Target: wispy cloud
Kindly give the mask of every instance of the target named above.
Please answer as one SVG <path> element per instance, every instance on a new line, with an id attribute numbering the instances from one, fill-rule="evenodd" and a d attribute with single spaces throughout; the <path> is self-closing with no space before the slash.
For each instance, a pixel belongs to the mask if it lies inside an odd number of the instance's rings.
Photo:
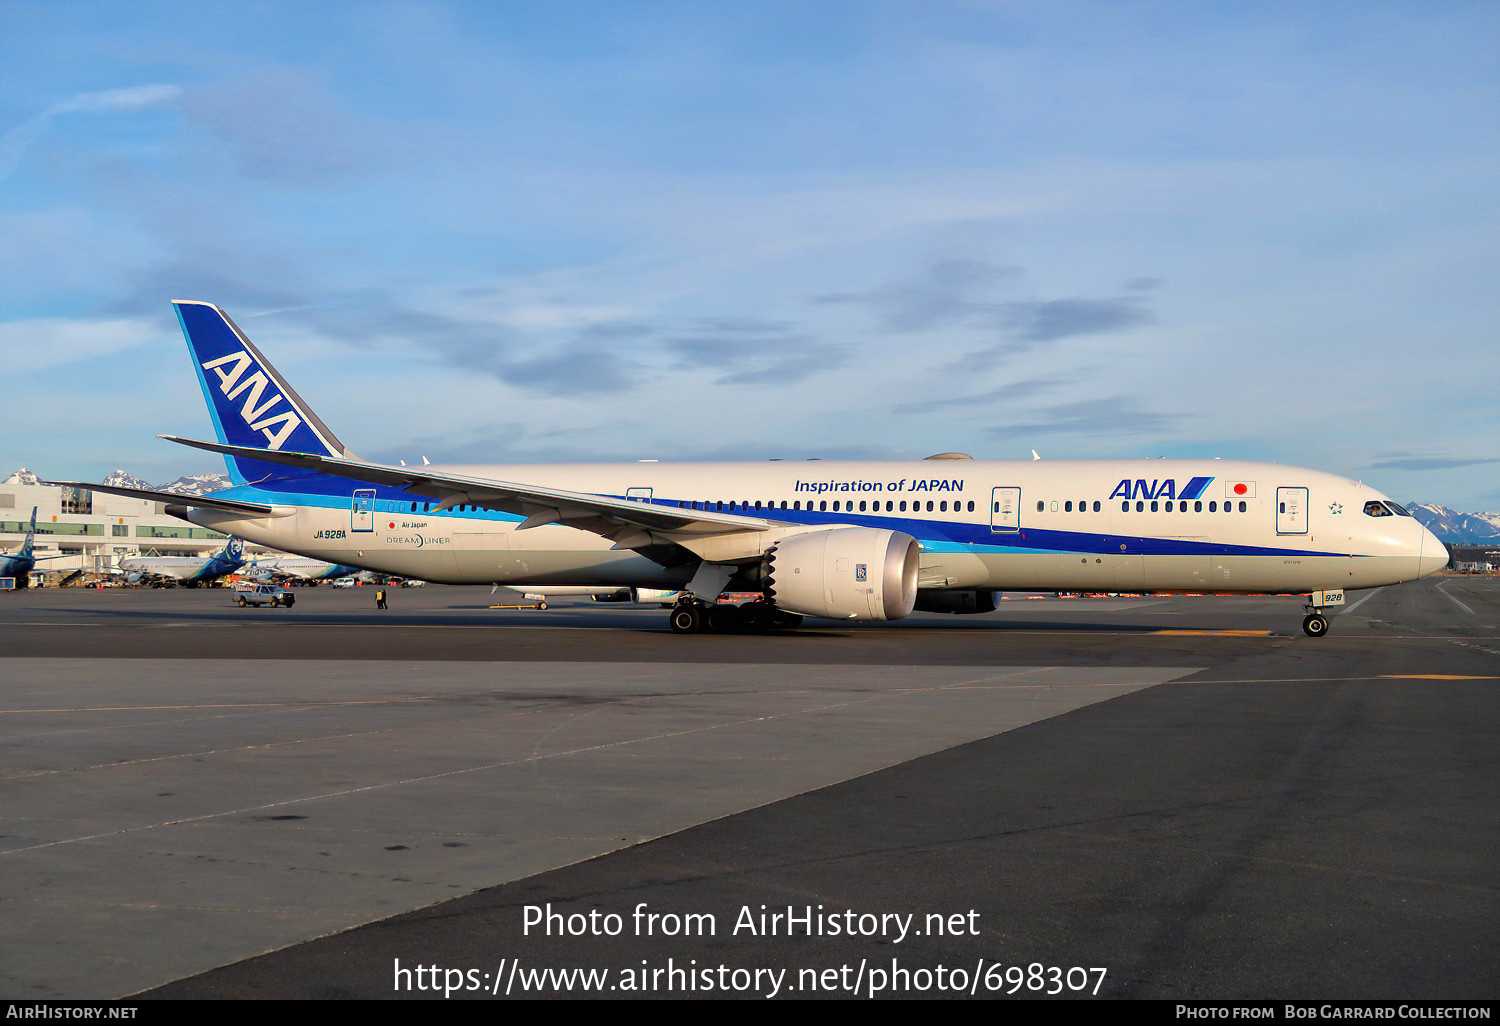
<path id="1" fill-rule="evenodd" d="M 1032 342 L 1045 342 L 1079 336 L 1126 330 L 1150 323 L 1152 318 L 1137 297 L 1117 297 L 1108 299 L 1071 298 L 1043 301 L 1012 302 L 1000 305 L 1000 318 L 1008 330 L 1021 340 Z"/>
<path id="2" fill-rule="evenodd" d="M 1157 287 L 1159 279 L 1133 278 L 1126 288 L 1137 293 L 1105 298 L 1070 297 L 1051 299 L 1016 299 L 1004 297 L 1001 292 L 1022 277 L 1022 269 L 981 260 L 967 259 L 932 262 L 918 275 L 863 292 L 827 294 L 812 297 L 816 304 L 853 304 L 869 309 L 884 333 L 911 333 L 955 327 L 998 338 L 956 359 L 947 370 L 959 373 L 982 373 L 1015 356 L 1067 338 L 1131 330 L 1155 321 L 1140 293 Z"/>
<path id="3" fill-rule="evenodd" d="M 844 347 L 823 342 L 796 331 L 790 322 L 743 318 L 697 319 L 690 327 L 691 333 L 671 336 L 663 340 L 662 348 L 673 356 L 679 369 L 715 368 L 724 371 L 715 383 L 732 385 L 792 384 L 818 373 L 842 366 L 849 357 Z"/>
<path id="4" fill-rule="evenodd" d="M 273 69 L 251 76 L 193 90 L 183 97 L 183 108 L 191 125 L 206 131 L 232 154 L 247 177 L 285 186 L 320 185 L 368 172 L 376 163 L 378 135 L 339 102 L 315 76 L 301 70 Z"/>
<path id="5" fill-rule="evenodd" d="M 1107 436 L 1150 434 L 1171 430 L 1180 415 L 1160 414 L 1140 409 L 1136 400 L 1127 396 L 1115 396 L 1098 400 L 1061 404 L 1039 410 L 1033 420 L 988 428 L 987 434 L 993 438 L 1012 438 L 1048 434 L 1081 434 Z"/>
<path id="6" fill-rule="evenodd" d="M 62 319 L 27 319 L 0 324 L 0 337 L 5 340 L 5 373 L 14 374 L 77 363 L 107 354 L 154 342 L 160 338 L 159 327 L 149 320 L 137 319 L 85 320 Z"/>
<path id="7" fill-rule="evenodd" d="M 177 99 L 182 91 L 181 87 L 171 84 L 152 84 L 142 86 L 77 94 L 71 98 L 53 105 L 28 119 L 0 137 L 0 180 L 5 179 L 17 166 L 27 150 L 40 139 L 53 119 L 62 115 L 73 113 L 100 114 L 118 112 L 134 112 L 162 105 Z"/>
<path id="8" fill-rule="evenodd" d="M 174 84 L 151 84 L 147 85 L 80 94 L 50 108 L 40 116 L 45 117 L 74 112 L 89 113 L 102 113 L 116 111 L 136 111 L 163 104 L 175 99 L 182 93 L 182 88 Z"/>
<path id="9" fill-rule="evenodd" d="M 1078 377 L 1050 376 L 1014 382 L 989 391 L 896 405 L 893 412 L 901 414 L 926 414 L 953 407 L 966 409 L 985 410 L 997 404 L 1028 398 L 1064 385 L 1078 382 Z"/>
<path id="10" fill-rule="evenodd" d="M 826 294 L 812 297 L 813 302 L 821 304 L 849 303 L 865 307 L 874 315 L 881 330 L 892 332 L 917 332 L 978 319 L 987 321 L 997 313 L 996 305 L 984 298 L 994 287 L 1021 274 L 1020 268 L 993 264 L 986 260 L 950 259 L 931 263 L 917 275 L 862 292 Z"/>
<path id="11" fill-rule="evenodd" d="M 1366 466 L 1371 469 L 1440 470 L 1469 466 L 1500 463 L 1500 457 L 1446 457 L 1391 454 L 1379 458 Z"/>

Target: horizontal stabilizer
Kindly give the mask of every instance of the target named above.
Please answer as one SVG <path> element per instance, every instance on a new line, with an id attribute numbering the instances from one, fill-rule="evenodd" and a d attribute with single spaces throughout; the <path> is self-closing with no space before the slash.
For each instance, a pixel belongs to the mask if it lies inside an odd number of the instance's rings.
<path id="1" fill-rule="evenodd" d="M 82 482 L 49 482 L 43 484 L 77 488 L 151 501 L 190 507 L 211 509 L 260 517 L 278 517 L 292 515 L 296 510 L 288 507 L 217 498 L 210 496 L 196 496 L 170 492 Z"/>

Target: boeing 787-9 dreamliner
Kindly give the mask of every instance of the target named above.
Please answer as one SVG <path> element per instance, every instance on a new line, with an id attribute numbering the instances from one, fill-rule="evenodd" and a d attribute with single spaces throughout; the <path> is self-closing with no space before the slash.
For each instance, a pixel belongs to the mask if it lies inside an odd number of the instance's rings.
<path id="1" fill-rule="evenodd" d="M 992 611 L 998 590 L 1275 592 L 1307 594 L 1305 632 L 1315 637 L 1327 631 L 1324 607 L 1342 603 L 1345 591 L 1394 584 L 1432 574 L 1449 560 L 1443 544 L 1400 506 L 1367 485 L 1345 477 L 1280 464 L 1206 459 L 985 461 L 960 457 L 919 461 L 388 466 L 357 458 L 322 422 L 228 316 L 211 303 L 174 302 L 219 441 L 160 437 L 225 455 L 234 487 L 206 496 L 172 496 L 167 510 L 189 521 L 284 551 L 395 575 L 456 584 L 613 586 L 681 591 L 669 624 L 682 634 L 740 623 L 793 627 L 802 616 L 891 621 L 919 610 L 967 613 Z M 760 600 L 730 609 L 716 600 L 726 592 L 759 594 Z M 82 483 L 93 490 L 162 499 L 138 490 Z"/>

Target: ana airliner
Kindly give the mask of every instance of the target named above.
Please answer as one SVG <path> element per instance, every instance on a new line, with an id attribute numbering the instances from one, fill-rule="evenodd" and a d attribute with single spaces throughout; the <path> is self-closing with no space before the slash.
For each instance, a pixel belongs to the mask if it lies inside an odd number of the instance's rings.
<path id="1" fill-rule="evenodd" d="M 1449 560 L 1443 544 L 1397 504 L 1367 485 L 1341 476 L 1277 464 L 1206 459 L 980 461 L 954 454 L 924 461 L 390 466 L 357 458 L 314 413 L 226 314 L 210 303 L 176 300 L 175 306 L 219 441 L 160 437 L 224 455 L 234 486 L 208 496 L 172 497 L 167 510 L 191 522 L 309 557 L 443 583 L 643 588 L 682 591 L 669 623 L 682 634 L 744 623 L 791 627 L 804 615 L 852 620 L 894 620 L 915 610 L 972 613 L 992 611 L 997 590 L 1306 593 L 1304 630 L 1314 637 L 1328 630 L 1323 608 L 1342 603 L 1344 591 L 1394 584 L 1434 573 Z M 762 600 L 734 609 L 716 601 L 724 592 L 757 592 Z M 136 490 L 81 483 L 93 490 L 156 498 Z"/>

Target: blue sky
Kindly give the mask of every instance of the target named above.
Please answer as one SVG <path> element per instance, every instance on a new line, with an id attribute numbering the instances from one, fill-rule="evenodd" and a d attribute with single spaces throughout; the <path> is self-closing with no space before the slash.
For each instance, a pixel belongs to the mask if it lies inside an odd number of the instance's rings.
<path id="1" fill-rule="evenodd" d="M 0 3 L 0 373 L 0 474 L 24 464 L 51 478 L 94 479 L 119 466 L 154 481 L 218 467 L 154 435 L 211 433 L 168 301 L 188 297 L 223 305 L 352 449 L 368 458 L 488 461 L 917 457 L 954 448 L 985 457 L 1220 456 L 1271 460 L 1348 474 L 1403 499 L 1500 510 L 1500 218 L 1500 8 L 1491 3 L 627 3 Z"/>

